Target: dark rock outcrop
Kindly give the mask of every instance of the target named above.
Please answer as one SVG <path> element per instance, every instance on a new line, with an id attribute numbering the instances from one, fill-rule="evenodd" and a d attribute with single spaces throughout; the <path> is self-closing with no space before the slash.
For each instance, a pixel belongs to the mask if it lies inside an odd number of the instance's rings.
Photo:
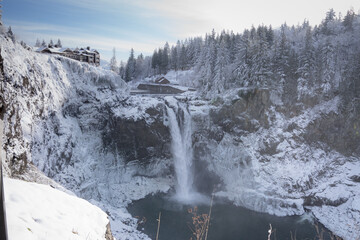
<path id="1" fill-rule="evenodd" d="M 238 99 L 232 101 L 232 102 L 223 104 L 220 108 L 216 108 L 210 111 L 210 118 L 212 119 L 213 123 L 221 127 L 225 132 L 230 133 L 236 133 L 253 132 L 257 130 L 260 126 L 267 128 L 269 125 L 268 119 L 266 114 L 266 110 L 268 109 L 271 104 L 270 100 L 269 91 L 268 89 L 243 89 L 238 91 Z"/>
<path id="2" fill-rule="evenodd" d="M 138 119 L 128 118 L 111 115 L 106 123 L 106 126 L 102 136 L 104 148 L 108 151 L 116 152 L 125 159 L 126 162 L 137 160 L 143 163 L 147 163 L 156 158 L 171 158 L 170 146 L 171 138 L 168 127 L 164 125 L 164 105 L 159 104 L 159 105 L 153 108 L 149 108 L 145 110 L 147 117 Z"/>
<path id="3" fill-rule="evenodd" d="M 304 137 L 306 141 L 310 144 L 318 143 L 319 142 L 326 143 L 330 148 L 335 150 L 347 156 L 350 156 L 354 154 L 360 155 L 360 123 L 359 116 L 352 113 L 346 112 L 335 114 L 333 112 L 329 114 L 310 123 L 306 130 Z"/>

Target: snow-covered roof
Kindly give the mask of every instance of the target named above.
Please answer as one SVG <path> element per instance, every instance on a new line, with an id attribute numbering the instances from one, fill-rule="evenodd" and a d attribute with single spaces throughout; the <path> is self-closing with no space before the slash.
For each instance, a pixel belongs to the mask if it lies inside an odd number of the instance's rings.
<path id="1" fill-rule="evenodd" d="M 72 49 L 68 48 L 60 48 L 59 52 L 60 51 L 62 52 L 69 51 L 74 51 Z"/>
<path id="2" fill-rule="evenodd" d="M 34 51 L 39 52 L 41 52 L 49 47 L 40 47 Z"/>
<path id="3" fill-rule="evenodd" d="M 93 56 L 94 52 L 95 54 L 99 54 L 100 53 L 96 50 L 95 49 L 89 50 L 81 48 L 82 49 L 74 48 L 64 48 L 46 47 L 41 47 L 37 49 L 34 51 L 39 52 L 48 51 L 52 53 L 62 54 L 63 53 L 68 51 L 79 53 L 83 55 L 92 56 Z"/>
<path id="4" fill-rule="evenodd" d="M 56 53 L 60 54 L 64 52 L 60 51 L 62 49 L 60 48 L 49 48 L 49 49 L 52 53 Z"/>

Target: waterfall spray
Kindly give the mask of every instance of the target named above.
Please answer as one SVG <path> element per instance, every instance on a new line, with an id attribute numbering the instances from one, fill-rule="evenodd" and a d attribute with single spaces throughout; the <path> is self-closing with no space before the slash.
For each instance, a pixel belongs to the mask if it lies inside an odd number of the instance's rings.
<path id="1" fill-rule="evenodd" d="M 169 122 L 170 132 L 172 137 L 171 148 L 174 160 L 175 171 L 177 180 L 176 197 L 178 200 L 185 201 L 190 201 L 193 196 L 193 188 L 192 159 L 193 152 L 192 147 L 192 140 L 191 117 L 187 107 L 178 103 L 174 106 L 170 107 L 167 106 L 167 111 Z"/>

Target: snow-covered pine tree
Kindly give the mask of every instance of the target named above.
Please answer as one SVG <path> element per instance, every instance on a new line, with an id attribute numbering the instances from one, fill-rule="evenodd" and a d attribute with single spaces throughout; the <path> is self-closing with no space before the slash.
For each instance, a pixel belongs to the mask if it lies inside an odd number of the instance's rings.
<path id="1" fill-rule="evenodd" d="M 352 9 L 350 10 L 348 10 L 347 13 L 344 18 L 343 22 L 342 22 L 346 30 L 349 31 L 353 30 L 353 23 L 356 15 L 355 14 L 354 10 Z"/>
<path id="2" fill-rule="evenodd" d="M 131 81 L 135 78 L 136 68 L 136 61 L 134 55 L 134 51 L 135 50 L 131 49 L 129 59 L 128 59 L 125 71 L 125 79 L 123 79 L 127 82 Z"/>
<path id="3" fill-rule="evenodd" d="M 326 94 L 331 90 L 334 81 L 335 71 L 335 67 L 334 62 L 335 64 L 334 47 L 331 42 L 329 38 L 328 36 L 327 39 L 324 45 L 321 50 L 323 66 L 322 77 L 323 75 L 321 87 L 323 93 Z"/>
<path id="4" fill-rule="evenodd" d="M 62 48 L 62 44 L 60 39 L 59 38 L 55 46 L 59 48 Z"/>
<path id="5" fill-rule="evenodd" d="M 248 72 L 249 68 L 247 64 L 248 60 L 248 50 L 249 46 L 250 32 L 247 30 L 245 30 L 244 33 L 236 38 L 235 49 L 235 53 L 234 68 L 233 73 L 235 81 L 238 87 L 239 86 L 247 86 L 249 81 L 249 74 Z"/>
<path id="6" fill-rule="evenodd" d="M 135 62 L 136 67 L 135 71 L 134 78 L 135 79 L 141 78 L 145 76 L 145 68 L 144 63 L 145 65 L 144 58 L 144 57 L 142 53 L 136 58 L 136 64 Z"/>
<path id="7" fill-rule="evenodd" d="M 228 68 L 228 67 L 230 63 L 230 55 L 228 50 L 226 46 L 226 40 L 227 39 L 223 38 L 222 39 L 217 50 L 216 63 L 215 61 L 214 75 L 213 84 L 211 89 L 214 93 L 219 94 L 223 92 L 229 75 Z"/>
<path id="8" fill-rule="evenodd" d="M 181 44 L 181 45 L 178 58 L 179 60 L 178 64 L 180 69 L 183 70 L 186 68 L 186 49 L 184 44 Z"/>
<path id="9" fill-rule="evenodd" d="M 173 46 L 171 49 L 170 60 L 170 65 L 171 69 L 175 70 L 176 71 L 178 70 L 177 61 L 178 57 L 177 48 Z"/>
<path id="10" fill-rule="evenodd" d="M 156 49 L 155 49 L 153 54 L 152 57 L 151 62 L 151 66 L 155 75 L 158 74 L 159 74 L 160 57 L 160 55 Z"/>
<path id="11" fill-rule="evenodd" d="M 35 45 L 33 46 L 38 47 L 42 46 L 41 45 L 41 43 L 39 39 L 37 39 Z"/>
<path id="12" fill-rule="evenodd" d="M 118 73 L 118 70 L 116 56 L 116 50 L 114 46 L 113 51 L 113 55 L 111 59 L 110 60 L 110 70 L 112 70 L 114 72 Z"/>
<path id="13" fill-rule="evenodd" d="M 329 35 L 333 33 L 331 25 L 334 20 L 335 20 L 336 14 L 334 10 L 334 9 L 331 8 L 326 14 L 326 16 L 324 20 L 322 21 L 321 28 L 321 32 L 326 35 Z"/>
<path id="14" fill-rule="evenodd" d="M 125 70 L 126 64 L 122 61 L 120 61 L 119 70 L 119 74 L 122 79 L 126 78 L 125 77 Z"/>
<path id="15" fill-rule="evenodd" d="M 52 39 L 51 39 L 49 44 L 48 45 L 49 49 L 50 48 L 54 47 L 54 44 Z"/>
<path id="16" fill-rule="evenodd" d="M 298 84 L 298 99 L 305 95 L 311 94 L 312 90 L 311 89 L 314 78 L 315 60 L 315 50 L 313 45 L 313 41 L 312 30 L 308 23 L 305 22 L 303 25 L 306 32 L 305 37 L 304 47 L 300 50 L 299 62 L 299 66 L 297 70 L 298 75 L 299 73 Z"/>
<path id="17" fill-rule="evenodd" d="M 16 39 L 15 40 L 15 35 L 14 35 L 12 30 L 10 25 L 7 32 L 7 36 L 15 43 Z"/>
<path id="18" fill-rule="evenodd" d="M 160 54 L 161 58 L 160 65 L 161 73 L 166 74 L 166 72 L 170 69 L 168 68 L 169 64 L 169 60 L 170 48 L 168 42 L 166 42 L 166 45 L 165 43 L 164 48 L 161 55 Z"/>

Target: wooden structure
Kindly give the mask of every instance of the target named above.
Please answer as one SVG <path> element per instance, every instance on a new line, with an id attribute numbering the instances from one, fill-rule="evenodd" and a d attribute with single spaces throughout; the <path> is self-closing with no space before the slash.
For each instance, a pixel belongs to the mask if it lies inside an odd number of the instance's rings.
<path id="1" fill-rule="evenodd" d="M 46 47 L 41 47 L 35 51 L 41 53 L 54 54 L 64 56 L 82 62 L 86 62 L 90 64 L 95 64 L 93 65 L 99 66 L 100 64 L 100 55 L 98 51 L 94 49 L 90 49 L 90 47 L 84 48 L 76 48 L 74 49 L 66 48 Z"/>

